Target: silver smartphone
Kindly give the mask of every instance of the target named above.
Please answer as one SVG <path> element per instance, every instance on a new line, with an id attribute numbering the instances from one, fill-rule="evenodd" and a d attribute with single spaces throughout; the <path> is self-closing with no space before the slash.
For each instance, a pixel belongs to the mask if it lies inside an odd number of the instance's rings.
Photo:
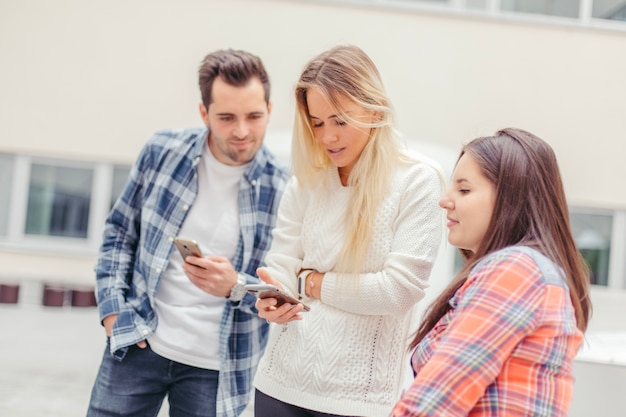
<path id="1" fill-rule="evenodd" d="M 288 303 L 293 305 L 302 304 L 304 307 L 304 311 L 310 311 L 310 307 L 306 305 L 299 300 L 283 292 L 279 289 L 273 285 L 269 284 L 249 284 L 245 286 L 247 291 L 253 294 L 257 297 L 261 299 L 268 298 L 275 298 L 277 302 L 276 308 L 284 304 L 284 303 Z"/>
<path id="2" fill-rule="evenodd" d="M 174 243 L 177 248 L 182 256 L 183 260 L 188 256 L 204 257 L 197 242 L 193 240 L 190 240 L 176 237 L 174 240 Z"/>

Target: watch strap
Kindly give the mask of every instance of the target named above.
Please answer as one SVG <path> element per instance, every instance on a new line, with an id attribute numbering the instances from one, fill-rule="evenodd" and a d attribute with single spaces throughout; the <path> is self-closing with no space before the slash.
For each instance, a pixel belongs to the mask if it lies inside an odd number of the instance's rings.
<path id="1" fill-rule="evenodd" d="M 238 272 L 237 277 L 237 281 L 231 290 L 230 296 L 228 297 L 230 301 L 234 302 L 238 302 L 242 300 L 246 293 L 245 285 L 246 283 L 246 276 Z"/>
<path id="2" fill-rule="evenodd" d="M 298 289 L 299 299 L 302 299 L 307 298 L 306 291 L 306 280 L 309 274 L 310 274 L 315 271 L 312 269 L 303 269 L 298 275 Z"/>

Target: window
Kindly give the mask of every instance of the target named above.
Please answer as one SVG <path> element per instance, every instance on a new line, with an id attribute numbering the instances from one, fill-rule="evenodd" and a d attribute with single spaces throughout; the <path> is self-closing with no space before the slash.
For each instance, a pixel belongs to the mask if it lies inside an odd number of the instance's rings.
<path id="1" fill-rule="evenodd" d="M 592 14 L 594 18 L 607 19 L 611 20 L 626 21 L 626 1 L 622 0 L 593 0 Z"/>
<path id="2" fill-rule="evenodd" d="M 573 210 L 570 214 L 571 227 L 577 247 L 587 262 L 591 270 L 592 280 L 592 284 L 606 286 L 609 284 L 609 263 L 611 252 L 611 240 L 613 224 L 613 218 L 612 214 L 591 213 Z"/>
<path id="3" fill-rule="evenodd" d="M 61 160 L 0 153 L 0 249 L 15 249 L 23 251 L 71 253 L 94 252 L 101 244 L 101 230 L 113 203 L 118 197 L 126 183 L 130 170 L 130 166 L 101 162 Z"/>
<path id="4" fill-rule="evenodd" d="M 6 237 L 8 233 L 8 226 L 12 186 L 13 169 L 14 165 L 14 160 L 13 156 L 0 154 L 0 237 Z"/>
<path id="5" fill-rule="evenodd" d="M 126 184 L 130 172 L 130 168 L 126 166 L 118 166 L 113 167 L 113 176 L 111 192 L 111 197 L 110 208 L 112 208 L 117 199 L 121 194 Z"/>
<path id="6" fill-rule="evenodd" d="M 524 13 L 577 18 L 579 14 L 580 5 L 578 0 L 501 0 L 501 9 L 505 11 L 511 11 Z"/>
<path id="7" fill-rule="evenodd" d="M 86 238 L 87 234 L 93 179 L 93 169 L 88 168 L 64 167 L 45 164 L 33 164 L 31 171 L 25 230 L 25 234 Z"/>
<path id="8" fill-rule="evenodd" d="M 466 0 L 466 7 L 469 9 L 483 10 L 487 9 L 490 0 Z"/>
<path id="9" fill-rule="evenodd" d="M 360 0 L 348 2 L 369 6 L 385 6 L 398 9 L 435 11 L 443 13 L 466 13 L 474 15 L 483 14 L 492 17 L 509 19 L 513 17 L 517 20 L 525 20 L 547 22 L 551 21 L 557 24 L 575 24 L 612 30 L 626 30 L 626 26 L 615 25 L 614 21 L 626 22 L 626 0 Z M 333 0 L 337 3 L 348 3 L 347 0 Z M 327 2 L 332 0 L 317 0 Z"/>

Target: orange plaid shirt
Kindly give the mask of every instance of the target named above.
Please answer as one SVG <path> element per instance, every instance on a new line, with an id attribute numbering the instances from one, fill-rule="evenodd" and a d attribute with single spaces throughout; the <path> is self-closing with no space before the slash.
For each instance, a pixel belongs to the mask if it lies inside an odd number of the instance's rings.
<path id="1" fill-rule="evenodd" d="M 393 416 L 470 416 L 474 417 L 501 416 L 567 416 L 573 388 L 572 364 L 584 337 L 577 326 L 568 288 L 558 267 L 538 252 L 526 247 L 510 247 L 489 255 L 472 270 L 467 280 L 450 300 L 451 308 L 416 348 L 412 358 L 415 380 L 405 392 L 393 411 Z"/>

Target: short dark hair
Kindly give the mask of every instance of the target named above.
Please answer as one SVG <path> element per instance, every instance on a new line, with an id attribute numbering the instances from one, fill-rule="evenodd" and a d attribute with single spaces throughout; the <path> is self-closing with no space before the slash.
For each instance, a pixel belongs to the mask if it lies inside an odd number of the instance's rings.
<path id="1" fill-rule="evenodd" d="M 219 76 L 225 82 L 230 85 L 238 87 L 243 86 L 249 82 L 252 78 L 257 77 L 262 83 L 265 93 L 265 101 L 269 104 L 270 92 L 270 81 L 264 66 L 260 58 L 248 52 L 240 50 L 227 49 L 225 50 L 219 50 L 209 54 L 203 59 L 199 69 L 199 86 L 203 104 L 208 108 L 212 101 L 212 89 L 214 80 Z"/>

